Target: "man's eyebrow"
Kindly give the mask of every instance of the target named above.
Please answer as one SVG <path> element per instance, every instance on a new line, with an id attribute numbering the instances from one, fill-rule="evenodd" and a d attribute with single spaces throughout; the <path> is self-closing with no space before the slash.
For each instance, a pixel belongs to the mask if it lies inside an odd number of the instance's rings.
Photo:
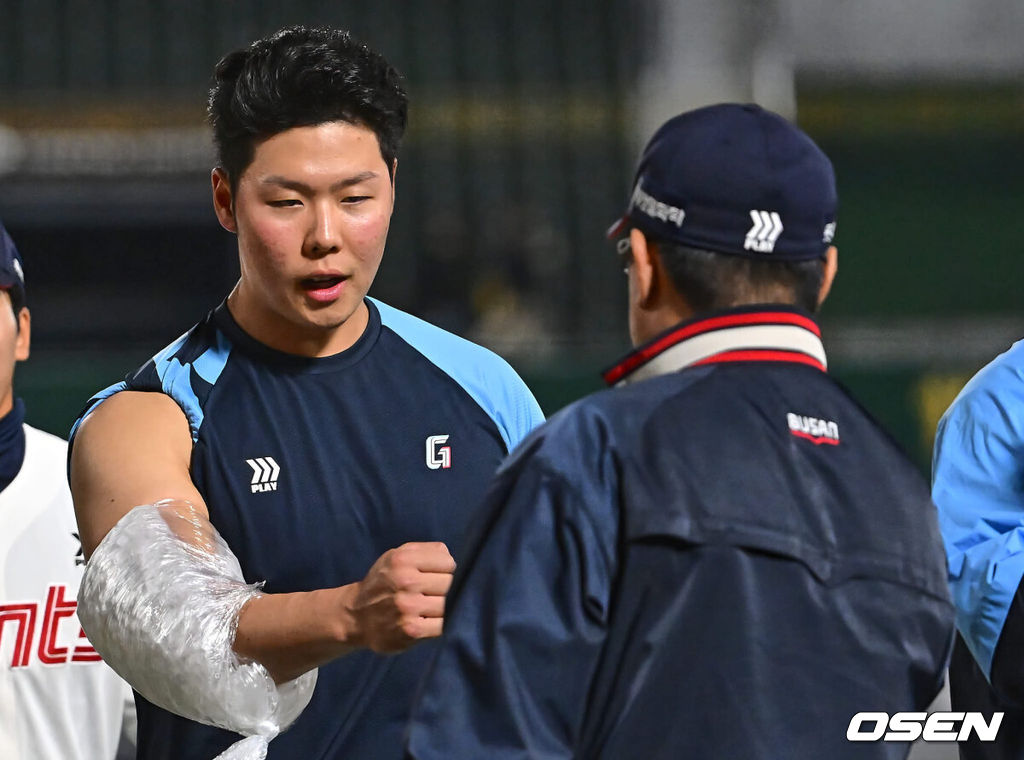
<path id="1" fill-rule="evenodd" d="M 277 185 L 300 193 L 311 194 L 315 191 L 310 186 L 300 181 L 291 179 L 278 175 L 272 175 L 261 179 L 261 183 Z M 379 176 L 377 172 L 367 170 L 341 180 L 332 184 L 329 191 L 334 192 L 375 178 Z"/>

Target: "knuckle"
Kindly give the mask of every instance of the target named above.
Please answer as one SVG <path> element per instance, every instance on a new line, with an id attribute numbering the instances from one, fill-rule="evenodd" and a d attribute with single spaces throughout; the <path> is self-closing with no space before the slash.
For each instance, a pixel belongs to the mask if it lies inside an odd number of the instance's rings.
<path id="1" fill-rule="evenodd" d="M 395 607 L 401 615 L 405 616 L 417 612 L 417 595 L 406 592 L 400 592 L 395 595 L 394 601 Z"/>
<path id="2" fill-rule="evenodd" d="M 401 629 L 403 634 L 409 638 L 420 638 L 422 631 L 420 619 L 413 617 L 409 617 L 404 617 L 401 622 Z"/>
<path id="3" fill-rule="evenodd" d="M 407 591 L 411 589 L 415 583 L 416 579 L 416 573 L 406 568 L 400 568 L 393 573 L 392 579 L 396 589 L 399 591 Z"/>
<path id="4" fill-rule="evenodd" d="M 414 555 L 414 551 L 409 543 L 391 550 L 391 563 L 393 567 L 407 567 L 413 564 Z"/>

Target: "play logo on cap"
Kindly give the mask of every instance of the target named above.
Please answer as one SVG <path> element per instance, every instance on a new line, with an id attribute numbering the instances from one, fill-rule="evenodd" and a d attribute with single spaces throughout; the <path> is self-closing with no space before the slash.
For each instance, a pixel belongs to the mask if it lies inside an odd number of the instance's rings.
<path id="1" fill-rule="evenodd" d="M 654 239 L 732 255 L 787 260 L 822 258 L 834 235 L 837 203 L 834 174 L 830 160 L 806 134 L 778 115 L 754 105 L 720 104 L 687 112 L 668 121 L 655 133 L 640 159 L 627 212 L 608 231 L 609 238 L 619 236 L 632 225 Z"/>

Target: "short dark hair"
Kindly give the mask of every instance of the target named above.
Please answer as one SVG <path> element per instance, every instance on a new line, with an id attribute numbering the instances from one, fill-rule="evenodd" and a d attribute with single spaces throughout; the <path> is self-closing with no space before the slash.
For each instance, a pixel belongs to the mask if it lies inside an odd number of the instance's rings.
<path id="1" fill-rule="evenodd" d="M 406 127 L 408 99 L 399 73 L 379 54 L 352 38 L 347 31 L 315 27 L 291 26 L 224 56 L 216 66 L 208 101 L 208 118 L 213 129 L 220 167 L 227 172 L 232 189 L 253 158 L 256 142 L 291 128 L 340 121 L 367 127 L 374 132 L 390 175 Z"/>
<path id="2" fill-rule="evenodd" d="M 794 304 L 812 313 L 817 312 L 819 293 L 824 277 L 824 259 L 794 260 L 770 260 L 718 253 L 661 241 L 652 241 L 674 287 L 696 313 L 701 313 L 746 304 L 772 303 L 781 304 Z"/>

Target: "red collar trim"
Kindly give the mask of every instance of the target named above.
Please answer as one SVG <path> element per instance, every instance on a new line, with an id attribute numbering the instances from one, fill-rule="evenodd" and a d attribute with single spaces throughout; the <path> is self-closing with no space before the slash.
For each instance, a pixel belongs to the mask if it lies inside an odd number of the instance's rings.
<path id="1" fill-rule="evenodd" d="M 780 350 L 763 350 L 755 349 L 724 352 L 697 362 L 689 366 L 698 366 L 719 363 L 750 361 L 775 361 L 805 364 L 826 372 L 826 366 L 813 357 L 803 353 Z"/>
<path id="2" fill-rule="evenodd" d="M 713 332 L 730 329 L 763 326 L 784 326 L 801 328 L 820 340 L 820 329 L 813 319 L 791 311 L 767 311 L 720 315 L 685 324 L 657 338 L 629 354 L 620 362 L 604 373 L 604 381 L 613 386 L 667 350 L 687 340 Z M 724 345 L 722 350 L 685 366 L 695 366 L 716 363 L 744 361 L 775 361 L 801 363 L 825 371 L 825 364 L 816 357 L 784 345 L 768 348 L 743 346 L 742 338 L 730 337 L 728 345 Z M 744 331 L 740 330 L 736 333 L 741 336 Z"/>

